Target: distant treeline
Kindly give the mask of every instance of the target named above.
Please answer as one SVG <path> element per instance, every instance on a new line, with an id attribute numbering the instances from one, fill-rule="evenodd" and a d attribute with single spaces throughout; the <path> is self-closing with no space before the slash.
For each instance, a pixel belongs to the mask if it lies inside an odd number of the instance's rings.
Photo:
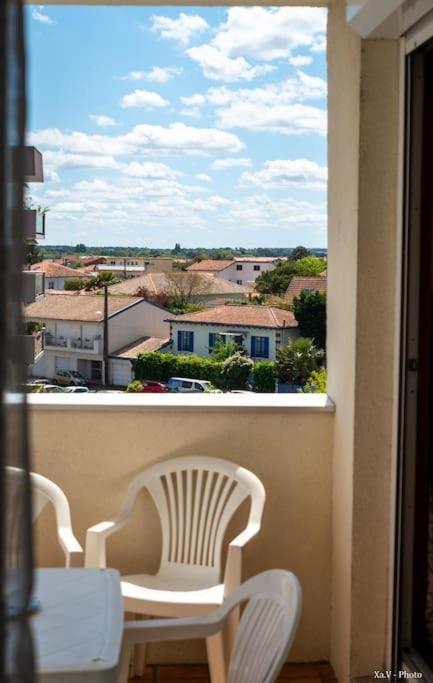
<path id="1" fill-rule="evenodd" d="M 177 243 L 173 249 L 153 249 L 144 247 L 96 246 L 88 246 L 81 243 L 73 247 L 69 245 L 40 245 L 45 258 L 60 258 L 66 255 L 75 255 L 79 256 L 92 255 L 127 257 L 137 257 L 162 256 L 178 258 L 184 258 L 189 260 L 198 259 L 228 259 L 238 256 L 263 256 L 280 257 L 289 256 L 292 250 L 288 248 L 269 248 L 265 247 L 257 248 L 228 247 L 214 248 L 183 248 Z M 323 257 L 328 251 L 324 248 L 310 248 L 309 252 L 314 255 Z"/>

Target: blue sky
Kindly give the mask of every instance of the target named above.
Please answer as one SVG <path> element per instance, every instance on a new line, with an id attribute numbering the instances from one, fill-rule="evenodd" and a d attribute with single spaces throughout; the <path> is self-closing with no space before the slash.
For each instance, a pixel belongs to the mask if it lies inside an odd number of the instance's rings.
<path id="1" fill-rule="evenodd" d="M 309 8 L 81 7 L 27 6 L 29 120 L 28 141 L 43 151 L 46 183 L 30 188 L 34 202 L 49 207 L 46 243 L 171 247 L 177 242 L 189 247 L 246 246 L 326 246 L 326 10 Z"/>

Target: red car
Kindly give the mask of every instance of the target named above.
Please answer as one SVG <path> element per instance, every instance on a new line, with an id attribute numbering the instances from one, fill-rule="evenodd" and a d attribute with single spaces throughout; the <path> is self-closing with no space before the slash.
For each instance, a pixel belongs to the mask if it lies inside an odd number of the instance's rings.
<path id="1" fill-rule="evenodd" d="M 142 393 L 163 393 L 168 392 L 168 391 L 167 387 L 163 384 L 159 382 L 155 381 L 147 381 L 144 385 L 142 391 Z"/>

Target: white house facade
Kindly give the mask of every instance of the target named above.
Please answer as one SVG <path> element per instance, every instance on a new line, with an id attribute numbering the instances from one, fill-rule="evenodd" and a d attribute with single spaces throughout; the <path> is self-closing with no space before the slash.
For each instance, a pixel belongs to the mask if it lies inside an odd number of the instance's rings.
<path id="1" fill-rule="evenodd" d="M 58 370 L 76 370 L 90 382 L 100 383 L 103 378 L 104 348 L 104 297 L 99 295 L 65 294 L 47 294 L 44 298 L 26 307 L 24 313 L 26 321 L 37 321 L 45 324 L 45 351 L 33 366 L 32 375 L 53 378 Z M 132 362 L 117 361 L 116 353 L 128 345 L 152 339 L 154 347 L 166 344 L 169 337 L 169 325 L 164 321 L 168 311 L 139 298 L 123 296 L 108 296 L 108 383 L 120 385 L 130 383 L 132 376 Z M 126 366 L 129 372 L 123 371 Z"/>
<path id="2" fill-rule="evenodd" d="M 223 279 L 241 286 L 253 287 L 257 278 L 264 272 L 274 270 L 280 262 L 285 259 L 274 257 L 236 257 L 229 261 L 207 260 L 192 264 L 188 269 L 189 272 L 212 273 L 217 277 Z"/>
<path id="3" fill-rule="evenodd" d="M 89 276 L 82 273 L 82 272 L 55 262 L 46 260 L 33 265 L 30 269 L 34 271 L 42 271 L 45 275 L 45 290 L 65 290 L 65 282 L 80 279 L 87 279 Z"/>
<path id="4" fill-rule="evenodd" d="M 275 360 L 279 348 L 298 336 L 298 323 L 294 318 L 293 313 L 272 307 L 249 305 L 245 306 L 227 305 L 205 311 L 168 318 L 171 329 L 172 348 L 174 353 L 181 354 L 189 354 L 205 357 L 210 356 L 218 339 L 225 343 L 231 340 L 242 346 L 250 357 L 255 360 Z"/>

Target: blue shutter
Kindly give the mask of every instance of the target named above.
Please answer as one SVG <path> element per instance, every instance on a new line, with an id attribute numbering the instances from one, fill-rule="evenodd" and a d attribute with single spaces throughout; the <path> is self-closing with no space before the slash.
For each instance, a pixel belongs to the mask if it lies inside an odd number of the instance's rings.
<path id="1" fill-rule="evenodd" d="M 269 337 L 264 337 L 264 356 L 265 358 L 269 358 Z"/>
<path id="2" fill-rule="evenodd" d="M 188 335 L 188 340 L 189 342 L 188 347 L 188 351 L 193 352 L 194 348 L 194 332 L 190 332 Z"/>
<path id="3" fill-rule="evenodd" d="M 209 333 L 209 350 L 211 350 L 214 348 L 216 340 L 215 337 L 216 337 L 215 333 Z"/>
<path id="4" fill-rule="evenodd" d="M 224 334 L 222 335 L 220 335 L 221 340 L 223 344 L 226 344 L 226 335 Z"/>
<path id="5" fill-rule="evenodd" d="M 180 331 L 178 331 L 177 336 L 177 347 L 178 351 L 181 351 L 182 349 L 182 332 Z"/>
<path id="6" fill-rule="evenodd" d="M 255 336 L 251 336 L 251 356 L 254 357 L 255 357 L 256 351 L 256 338 Z"/>

